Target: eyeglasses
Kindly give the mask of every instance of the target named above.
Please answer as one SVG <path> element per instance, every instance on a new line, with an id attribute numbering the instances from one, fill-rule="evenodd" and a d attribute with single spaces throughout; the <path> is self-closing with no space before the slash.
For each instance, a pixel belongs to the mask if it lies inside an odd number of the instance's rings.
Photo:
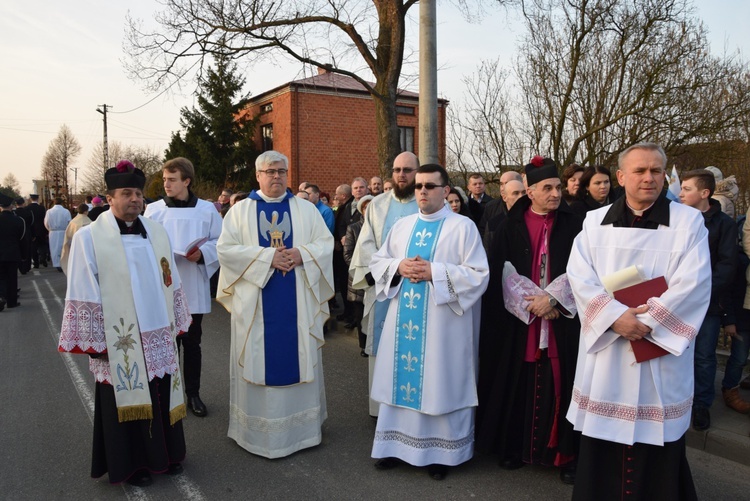
<path id="1" fill-rule="evenodd" d="M 424 186 L 425 189 L 430 190 L 440 187 L 445 187 L 446 185 L 445 184 L 425 183 L 416 183 L 414 186 L 416 191 L 417 190 L 421 190 Z"/>
<path id="2" fill-rule="evenodd" d="M 416 170 L 415 168 L 401 168 L 395 167 L 397 168 L 393 168 L 393 173 L 398 174 L 403 172 L 404 174 L 408 174 Z"/>
<path id="3" fill-rule="evenodd" d="M 265 170 L 260 170 L 257 172 L 261 172 L 265 173 L 268 177 L 274 177 L 278 174 L 281 178 L 287 174 L 288 170 L 289 169 L 267 169 Z"/>

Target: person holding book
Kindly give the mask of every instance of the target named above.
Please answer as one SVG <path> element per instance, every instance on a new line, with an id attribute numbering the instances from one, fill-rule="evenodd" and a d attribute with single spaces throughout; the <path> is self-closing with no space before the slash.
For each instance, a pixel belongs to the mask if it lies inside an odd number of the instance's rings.
<path id="1" fill-rule="evenodd" d="M 731 304 L 730 290 L 734 276 L 737 269 L 737 227 L 732 218 L 722 212 L 720 202 L 711 198 L 715 190 L 716 183 L 713 173 L 704 169 L 698 169 L 682 174 L 680 200 L 683 204 L 701 211 L 708 234 L 712 276 L 711 285 L 711 297 L 708 310 L 698 333 L 695 344 L 694 367 L 695 386 L 693 404 L 693 428 L 698 431 L 704 431 L 710 427 L 710 408 L 715 396 L 715 382 L 717 363 L 716 350 L 721 324 Z"/>
<path id="2" fill-rule="evenodd" d="M 652 143 L 638 143 L 619 154 L 616 176 L 626 194 L 611 205 L 587 213 L 581 233 L 575 239 L 567 269 L 568 278 L 581 316 L 582 326 L 573 395 L 566 417 L 582 435 L 573 500 L 632 498 L 637 499 L 697 499 L 685 451 L 685 433 L 690 425 L 693 396 L 693 358 L 694 342 L 705 316 L 711 293 L 711 265 L 707 231 L 700 212 L 680 204 L 670 202 L 663 194 L 667 159 L 662 147 Z M 662 293 L 657 289 L 636 307 L 628 306 L 609 295 L 603 279 L 635 265 L 641 269 L 645 279 L 664 279 L 667 289 Z M 665 355 L 638 362 L 630 342 L 644 339 L 667 351 Z"/>
<path id="3" fill-rule="evenodd" d="M 565 269 L 574 239 L 581 229 L 581 218 L 562 203 L 562 188 L 556 164 L 550 159 L 537 156 L 525 167 L 528 184 L 527 194 L 516 201 L 495 233 L 490 258 L 490 285 L 483 299 L 480 353 L 478 428 L 477 447 L 499 455 L 501 468 L 516 469 L 528 463 L 560 467 L 561 480 L 569 484 L 575 482 L 575 459 L 578 447 L 578 435 L 564 418 L 571 395 L 578 345 L 579 321 L 575 315 L 571 315 L 547 289 L 554 283 L 567 297 L 571 295 L 565 275 Z M 503 271 L 507 260 L 519 274 L 532 282 L 540 291 L 521 297 L 523 308 L 533 315 L 529 323 L 511 315 L 500 305 L 504 304 Z"/>
<path id="4" fill-rule="evenodd" d="M 202 359 L 201 344 L 203 315 L 211 312 L 210 278 L 219 267 L 216 245 L 222 229 L 222 216 L 211 203 L 197 197 L 190 189 L 195 175 L 193 164 L 187 158 L 177 157 L 166 162 L 163 166 L 163 180 L 166 197 L 147 206 L 144 216 L 162 224 L 168 233 L 174 249 L 176 266 L 180 274 L 192 317 L 192 322 L 189 331 L 177 338 L 178 346 L 184 349 L 184 379 L 188 406 L 197 417 L 205 417 L 208 411 L 200 396 L 201 367 Z"/>

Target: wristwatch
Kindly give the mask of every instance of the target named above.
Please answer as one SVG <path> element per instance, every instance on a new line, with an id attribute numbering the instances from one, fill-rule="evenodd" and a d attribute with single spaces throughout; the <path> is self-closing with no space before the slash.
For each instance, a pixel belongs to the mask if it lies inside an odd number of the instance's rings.
<path id="1" fill-rule="evenodd" d="M 548 299 L 549 303 L 552 308 L 554 308 L 558 305 L 558 301 L 555 298 L 551 296 L 549 296 Z"/>

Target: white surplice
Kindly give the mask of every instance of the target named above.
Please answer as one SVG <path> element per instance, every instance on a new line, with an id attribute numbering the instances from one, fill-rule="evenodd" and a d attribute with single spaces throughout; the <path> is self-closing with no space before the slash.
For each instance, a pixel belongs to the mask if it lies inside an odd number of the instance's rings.
<path id="1" fill-rule="evenodd" d="M 677 440 L 685 433 L 690 423 L 693 391 L 693 341 L 702 323 L 710 299 L 711 267 L 706 228 L 701 213 L 695 209 L 675 203 L 669 203 L 669 227 L 662 225 L 655 230 L 601 224 L 610 206 L 588 213 L 581 232 L 575 240 L 567 268 L 568 278 L 575 296 L 582 322 L 582 329 L 572 401 L 566 418 L 587 437 L 631 445 L 635 442 L 658 445 Z M 669 288 L 662 296 L 648 300 L 649 311 L 637 317 L 653 331 L 645 338 L 670 351 L 668 355 L 637 364 L 629 342 L 609 328 L 628 308 L 606 294 L 601 278 L 632 265 L 639 265 L 647 278 L 665 277 Z"/>
<path id="2" fill-rule="evenodd" d="M 53 267 L 61 267 L 60 262 L 64 240 L 65 231 L 72 218 L 70 213 L 66 208 L 61 205 L 55 205 L 45 213 L 44 224 L 49 233 L 49 245 L 51 258 Z"/>
<path id="3" fill-rule="evenodd" d="M 371 397 L 381 403 L 372 457 L 397 457 L 415 466 L 432 464 L 457 465 L 473 457 L 474 413 L 477 403 L 476 387 L 481 298 L 487 286 L 489 275 L 487 259 L 478 231 L 472 221 L 443 207 L 440 211 L 430 215 L 416 214 L 402 219 L 395 224 L 382 246 L 373 256 L 371 265 L 378 300 L 390 300 L 377 358 Z M 431 263 L 432 281 L 428 283 L 429 298 L 427 307 L 421 408 L 417 410 L 393 405 L 394 366 L 397 329 L 396 322 L 399 298 L 405 279 L 391 288 L 391 281 L 401 261 L 405 258 L 414 226 L 419 218 L 430 221 L 444 219 Z"/>
<path id="4" fill-rule="evenodd" d="M 205 236 L 209 239 L 199 247 L 203 258 L 203 263 L 195 263 L 176 253 L 174 257 L 188 301 L 191 314 L 203 314 L 211 312 L 210 279 L 219 267 L 216 246 L 222 227 L 222 219 L 214 205 L 199 198 L 195 207 L 168 207 L 162 199 L 148 205 L 144 215 L 162 224 L 168 233 L 174 251 L 188 252 L 187 245 Z"/>
<path id="5" fill-rule="evenodd" d="M 275 248 L 259 246 L 257 202 L 249 198 L 236 203 L 225 216 L 223 230 L 216 246 L 221 266 L 217 299 L 231 314 L 230 387 L 230 419 L 228 435 L 249 452 L 270 458 L 284 457 L 299 450 L 319 444 L 322 438 L 321 427 L 327 415 L 322 367 L 321 348 L 324 343 L 323 326 L 329 315 L 327 301 L 334 295 L 332 265 L 333 238 L 318 210 L 309 203 L 292 196 L 289 200 L 294 247 L 300 250 L 303 265 L 295 268 L 300 379 L 300 384 L 283 387 L 265 386 L 264 330 L 262 292 L 275 270 L 271 265 Z M 282 197 L 271 199 L 258 192 L 268 202 L 282 201 Z"/>
<path id="6" fill-rule="evenodd" d="M 170 325 L 161 283 L 164 279 L 164 270 L 160 268 L 149 239 L 145 239 L 139 234 L 121 235 L 127 262 L 122 264 L 130 271 L 132 292 L 149 380 L 177 372 L 178 364 L 173 336 L 180 331 L 188 331 L 191 319 L 181 284 L 179 273 L 175 270 L 174 261 L 170 263 L 171 279 L 174 290 L 174 310 L 175 326 Z M 107 350 L 102 309 L 102 296 L 98 278 L 99 272 L 89 224 L 75 233 L 68 262 L 67 290 L 59 346 L 60 351 L 83 353 L 103 353 Z M 108 357 L 89 358 L 89 366 L 97 382 L 112 384 Z M 112 213 L 108 211 L 99 216 L 106 219 L 107 224 L 118 226 Z"/>

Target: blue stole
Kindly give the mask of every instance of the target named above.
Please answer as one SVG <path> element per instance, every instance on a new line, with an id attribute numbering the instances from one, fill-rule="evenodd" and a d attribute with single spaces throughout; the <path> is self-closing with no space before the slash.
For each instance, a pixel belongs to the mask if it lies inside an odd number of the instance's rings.
<path id="1" fill-rule="evenodd" d="M 264 331 L 265 361 L 265 380 L 267 386 L 285 386 L 300 383 L 300 375 L 298 345 L 298 331 L 295 269 L 284 274 L 276 269 L 262 291 Z M 254 191 L 247 197 L 256 201 L 256 208 L 259 246 L 293 248 L 293 234 L 289 199 L 294 196 L 289 192 L 281 202 L 266 202 Z"/>
<path id="2" fill-rule="evenodd" d="M 384 243 L 392 227 L 397 221 L 403 217 L 414 214 L 419 210 L 415 199 L 407 203 L 400 203 L 391 199 L 386 217 L 382 234 L 382 243 Z M 377 357 L 377 352 L 382 331 L 390 302 L 388 301 L 376 301 L 373 307 L 374 314 L 372 355 Z"/>
<path id="3" fill-rule="evenodd" d="M 393 392 L 392 401 L 393 405 L 421 410 L 424 369 L 424 358 L 426 339 L 429 288 L 426 280 L 415 283 L 403 278 L 398 300 L 394 353 L 395 357 L 394 362 Z M 418 217 L 412 232 L 406 254 L 409 258 L 419 256 L 425 260 L 432 261 L 436 245 L 445 218 L 434 221 L 425 221 Z"/>

